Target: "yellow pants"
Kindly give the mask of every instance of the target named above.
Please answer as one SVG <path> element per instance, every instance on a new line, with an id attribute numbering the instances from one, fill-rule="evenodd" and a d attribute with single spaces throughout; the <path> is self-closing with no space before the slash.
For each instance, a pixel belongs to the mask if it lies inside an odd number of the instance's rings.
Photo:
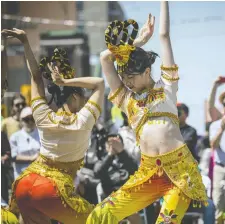
<path id="1" fill-rule="evenodd" d="M 175 187 L 169 179 L 164 175 L 160 177 L 156 175 L 151 178 L 151 183 L 147 182 L 143 184 L 142 188 L 136 192 L 133 192 L 130 197 L 124 197 L 123 190 L 120 190 L 106 198 L 101 204 L 96 207 L 89 217 L 87 223 L 90 224 L 96 224 L 100 223 L 105 224 L 115 224 L 119 222 L 119 221 L 144 208 L 151 204 L 159 198 L 164 197 L 164 201 L 158 218 L 156 223 L 180 223 L 185 213 L 189 206 L 191 200 L 184 195 L 179 188 Z"/>
<path id="2" fill-rule="evenodd" d="M 202 180 L 195 161 L 191 155 L 189 150 L 186 145 L 166 154 L 155 157 L 149 157 L 145 155 L 142 155 L 140 168 L 128 181 L 121 189 L 114 193 L 113 193 L 97 206 L 89 216 L 86 223 L 89 224 L 115 224 L 134 213 L 148 206 L 158 199 L 163 197 L 164 201 L 156 223 L 159 224 L 179 224 L 189 206 L 191 199 L 196 200 L 195 205 L 199 200 L 199 205 L 207 201 L 207 198 Z"/>

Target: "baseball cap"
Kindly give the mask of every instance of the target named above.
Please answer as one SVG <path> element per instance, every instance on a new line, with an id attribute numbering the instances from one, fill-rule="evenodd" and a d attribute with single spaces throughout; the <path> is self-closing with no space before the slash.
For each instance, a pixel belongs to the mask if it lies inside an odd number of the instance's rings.
<path id="1" fill-rule="evenodd" d="M 32 111 L 31 107 L 24 107 L 26 108 L 22 109 L 20 116 L 20 119 L 22 119 L 29 116 L 32 116 Z"/>

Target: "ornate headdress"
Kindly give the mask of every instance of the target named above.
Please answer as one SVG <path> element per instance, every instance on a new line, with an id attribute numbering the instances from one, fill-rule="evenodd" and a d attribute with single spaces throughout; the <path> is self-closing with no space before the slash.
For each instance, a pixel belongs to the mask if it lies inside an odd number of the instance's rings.
<path id="1" fill-rule="evenodd" d="M 48 80 L 52 81 L 51 73 L 49 69 L 48 68 L 47 64 L 51 62 L 56 63 L 57 66 L 59 66 L 61 74 L 65 79 L 70 79 L 74 78 L 75 74 L 74 75 L 75 70 L 72 68 L 68 59 L 68 56 L 65 50 L 56 48 L 53 55 L 51 58 L 47 57 L 42 58 L 40 62 L 40 69 L 44 78 L 48 79 Z M 84 90 L 83 88 L 75 87 L 71 87 L 67 86 L 61 87 L 58 86 L 52 82 L 53 83 L 49 83 L 47 87 L 48 91 L 52 96 L 48 104 L 51 104 L 54 99 L 58 107 L 61 107 L 66 100 L 71 94 L 76 93 L 74 94 L 84 95 Z"/>
<path id="2" fill-rule="evenodd" d="M 61 71 L 61 76 L 62 74 L 65 79 L 69 79 L 74 78 L 74 74 L 75 70 L 71 67 L 68 57 L 67 53 L 65 50 L 56 48 L 54 51 L 53 56 L 49 57 L 45 57 L 41 59 L 40 64 L 40 69 L 44 77 L 45 78 L 52 81 L 50 69 L 49 71 L 47 64 L 51 62 L 56 63 L 59 67 Z"/>
<path id="3" fill-rule="evenodd" d="M 123 22 L 119 21 L 116 20 L 110 23 L 105 32 L 105 41 L 108 48 L 114 55 L 116 59 L 118 72 L 123 72 L 127 66 L 130 58 L 130 54 L 136 49 L 133 43 L 136 37 L 138 32 L 138 27 L 139 29 L 137 22 L 131 19 L 130 19 Z M 130 25 L 133 25 L 133 29 L 131 35 L 127 42 L 128 35 L 128 31 L 127 27 Z M 119 44 L 117 44 L 117 38 L 120 34 L 123 30 L 123 34 Z"/>

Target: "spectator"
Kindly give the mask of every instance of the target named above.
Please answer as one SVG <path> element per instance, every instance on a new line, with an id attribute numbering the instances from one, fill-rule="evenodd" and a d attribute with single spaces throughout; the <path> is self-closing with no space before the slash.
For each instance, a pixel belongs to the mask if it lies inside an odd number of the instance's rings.
<path id="1" fill-rule="evenodd" d="M 208 200 L 208 206 L 194 207 L 190 205 L 187 211 L 189 213 L 201 213 L 203 216 L 203 223 L 206 224 L 215 224 L 215 207 L 212 199 L 210 198 L 211 194 L 211 181 L 209 177 L 205 174 L 205 172 L 200 169 L 203 183 L 207 192 Z M 186 220 L 184 220 L 184 224 L 188 224 L 195 220 L 195 216 L 186 217 Z"/>
<path id="2" fill-rule="evenodd" d="M 11 151 L 9 142 L 7 137 L 5 133 L 3 132 L 1 132 L 1 169 L 1 195 L 4 200 L 7 204 L 9 199 L 9 194 L 8 192 L 9 188 L 8 173 L 11 167 Z"/>
<path id="3" fill-rule="evenodd" d="M 100 179 L 101 181 L 104 192 L 107 196 L 112 192 L 116 190 L 126 182 L 129 176 L 133 174 L 137 169 L 137 165 L 133 158 L 127 153 L 124 149 L 123 141 L 121 136 L 114 134 L 109 134 L 107 137 L 105 145 L 106 149 L 106 154 L 103 158 L 103 159 L 97 162 L 94 167 L 94 170 L 96 177 Z"/>
<path id="4" fill-rule="evenodd" d="M 179 122 L 180 126 L 180 130 L 183 137 L 185 143 L 186 143 L 194 158 L 199 162 L 200 159 L 199 158 L 196 152 L 197 137 L 197 133 L 195 129 L 191 126 L 186 123 L 187 118 L 189 115 L 189 109 L 186 104 L 181 103 L 177 103 Z"/>
<path id="5" fill-rule="evenodd" d="M 88 151 L 86 155 L 86 159 L 90 161 L 84 161 L 88 163 L 90 163 L 93 159 L 92 163 L 95 164 L 96 160 L 95 162 L 96 156 L 99 161 L 102 157 L 104 153 L 105 143 L 105 139 L 108 133 L 107 131 L 102 124 L 98 121 L 97 122 L 92 131 L 91 139 L 91 143 Z M 92 151 L 92 155 L 91 153 Z M 95 158 L 94 156 L 95 154 Z"/>
<path id="6" fill-rule="evenodd" d="M 223 113 L 218 110 L 215 105 L 215 100 L 218 87 L 225 83 L 224 82 L 225 78 L 223 77 L 219 77 L 214 81 L 213 86 L 210 94 L 208 106 L 208 111 L 211 117 L 212 122 L 213 121 L 215 121 L 222 118 Z M 220 102 L 223 106 L 225 96 L 225 92 L 224 92 L 220 95 L 219 100 Z"/>
<path id="7" fill-rule="evenodd" d="M 202 177 L 203 183 L 205 185 L 207 193 L 208 199 L 208 206 L 203 206 L 203 218 L 204 224 L 214 224 L 215 222 L 215 207 L 212 199 L 211 198 L 211 192 L 212 184 L 210 178 L 209 178 L 207 173 L 200 169 Z"/>
<path id="8" fill-rule="evenodd" d="M 94 168 L 95 177 L 101 179 L 101 184 L 103 192 L 102 199 L 106 198 L 109 195 L 114 191 L 118 190 L 128 179 L 130 175 L 131 175 L 138 169 L 136 161 L 134 160 L 124 148 L 123 140 L 121 136 L 116 134 L 109 134 L 106 139 L 105 147 L 106 151 L 106 154 L 103 159 L 97 162 Z M 128 218 L 130 222 L 136 224 L 140 222 L 140 218 L 138 214 L 134 214 Z"/>
<path id="9" fill-rule="evenodd" d="M 20 173 L 33 161 L 36 159 L 39 153 L 40 145 L 39 135 L 32 115 L 32 109 L 29 107 L 25 107 L 21 112 L 20 117 L 22 128 L 22 129 L 14 133 L 10 138 L 10 143 L 12 151 L 12 158 L 14 161 L 14 177 L 17 178 Z"/>
<path id="10" fill-rule="evenodd" d="M 90 144 L 84 158 L 84 165 L 77 173 L 77 175 L 75 181 L 75 185 L 78 193 L 91 204 L 98 204 L 97 194 L 96 192 L 96 188 L 100 181 L 100 180 L 95 178 L 94 172 L 93 169 L 96 162 L 102 158 L 104 152 L 104 148 L 105 138 L 107 135 L 107 133 L 102 124 L 98 120 L 92 130 Z"/>
<path id="11" fill-rule="evenodd" d="M 225 183 L 224 185 L 225 177 L 225 125 L 225 116 L 224 114 L 222 118 L 218 120 L 213 122 L 210 127 L 210 142 L 211 146 L 214 151 L 214 159 L 215 165 L 213 171 L 213 198 L 216 209 L 216 224 L 222 224 L 224 220 L 223 219 L 223 214 L 225 211 Z M 225 114 L 225 96 L 223 99 L 224 111 Z"/>
<path id="12" fill-rule="evenodd" d="M 124 121 L 123 126 L 119 129 L 118 134 L 122 137 L 124 145 L 124 149 L 129 153 L 129 155 L 133 157 L 137 163 L 138 165 L 140 162 L 141 153 L 139 148 L 136 143 L 136 137 L 134 132 L 131 128 L 128 123 L 128 120 L 126 114 L 122 112 L 122 116 Z"/>
<path id="13" fill-rule="evenodd" d="M 199 166 L 202 172 L 205 175 L 209 176 L 209 167 L 211 155 L 211 150 L 212 152 L 211 148 L 206 148 L 203 152 L 201 156 Z"/>
<path id="14" fill-rule="evenodd" d="M 8 138 L 10 138 L 12 134 L 19 130 L 20 130 L 20 114 L 22 110 L 26 105 L 26 102 L 24 96 L 18 93 L 18 94 L 15 95 L 12 100 L 12 107 L 11 116 L 7 118 L 3 119 L 2 124 L 2 131 L 3 131 L 7 134 Z"/>
<path id="15" fill-rule="evenodd" d="M 210 148 L 209 137 L 209 129 L 211 122 L 207 122 L 205 125 L 205 134 L 203 136 L 199 136 L 196 147 L 197 153 L 200 156 L 198 157 L 202 157 L 202 154 L 203 156 L 205 150 Z"/>

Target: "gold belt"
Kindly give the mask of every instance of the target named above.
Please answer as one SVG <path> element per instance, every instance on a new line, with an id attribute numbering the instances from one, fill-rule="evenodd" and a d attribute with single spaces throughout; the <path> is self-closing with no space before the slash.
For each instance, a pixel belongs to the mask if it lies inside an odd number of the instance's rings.
<path id="1" fill-rule="evenodd" d="M 121 189 L 130 191 L 131 189 L 138 190 L 146 181 L 151 181 L 151 177 L 157 174 L 157 175 L 162 177 L 163 174 L 167 176 L 175 186 L 177 186 L 185 195 L 194 200 L 206 203 L 207 201 L 207 197 L 205 187 L 202 182 L 202 178 L 198 169 L 198 165 L 197 163 L 191 154 L 190 151 L 186 145 L 183 145 L 178 148 L 170 152 L 156 156 L 149 156 L 142 153 L 140 166 L 138 170 L 135 174 L 131 176 L 127 183 Z"/>
<path id="2" fill-rule="evenodd" d="M 83 165 L 83 158 L 79 160 L 71 162 L 63 162 L 55 161 L 40 154 L 35 163 L 46 165 L 50 168 L 55 169 L 56 169 L 62 172 L 70 175 L 74 178 L 78 169 Z"/>

